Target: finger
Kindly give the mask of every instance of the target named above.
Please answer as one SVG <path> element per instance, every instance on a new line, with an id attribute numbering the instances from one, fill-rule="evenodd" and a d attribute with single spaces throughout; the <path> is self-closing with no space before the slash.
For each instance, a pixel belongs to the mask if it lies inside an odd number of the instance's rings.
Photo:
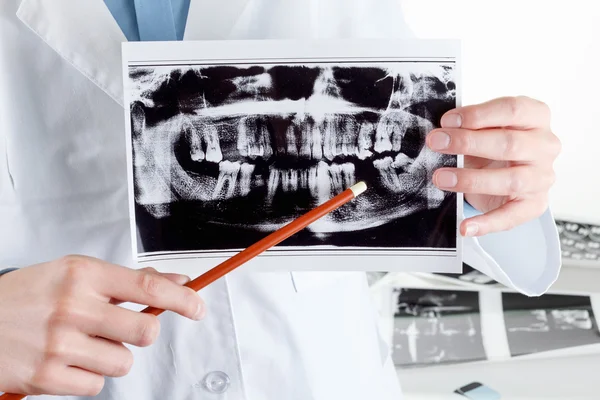
<path id="1" fill-rule="evenodd" d="M 462 128 L 478 130 L 483 128 L 506 127 L 512 127 L 518 129 L 547 128 L 550 124 L 550 111 L 547 105 L 537 100 L 522 96 L 516 97 L 503 97 L 476 105 L 471 105 L 457 108 L 444 114 L 441 120 L 441 124 L 442 128 Z"/>
<path id="2" fill-rule="evenodd" d="M 114 377 L 121 377 L 126 375 L 130 370 L 133 363 L 133 355 L 130 350 L 120 343 L 118 343 L 101 338 L 92 337 L 80 332 L 71 338 L 71 345 L 69 348 L 69 353 L 64 358 L 65 364 L 83 369 L 103 376 Z"/>
<path id="3" fill-rule="evenodd" d="M 160 333 L 160 324 L 158 319 L 154 315 L 137 312 L 107 303 L 95 302 L 94 306 L 88 306 L 89 311 L 85 314 L 87 317 L 79 319 L 77 323 L 77 328 L 88 335 L 101 337 L 110 340 L 129 344 L 140 347 L 150 346 L 154 342 Z"/>
<path id="4" fill-rule="evenodd" d="M 546 141 L 540 131 L 525 131 L 502 128 L 488 129 L 476 131 L 468 129 L 456 129 L 448 128 L 434 130 L 427 136 L 426 144 L 434 151 L 446 154 L 459 154 L 501 161 L 529 161 L 538 160 L 548 156 L 552 156 L 554 152 L 554 146 L 550 145 L 550 140 Z"/>
<path id="5" fill-rule="evenodd" d="M 100 375 L 76 367 L 66 366 L 58 362 L 47 363 L 41 371 L 34 377 L 32 387 L 35 394 L 46 394 L 62 396 L 95 396 L 100 393 L 104 385 L 104 377 Z"/>
<path id="6" fill-rule="evenodd" d="M 188 276 L 180 274 L 172 273 L 162 273 L 151 267 L 146 267 L 139 270 L 144 271 L 162 276 L 171 281 L 179 285 L 184 285 L 191 280 Z M 110 304 L 119 304 L 123 302 L 115 299 L 111 299 Z"/>
<path id="7" fill-rule="evenodd" d="M 498 208 L 485 214 L 476 216 L 465 220 L 461 224 L 460 231 L 463 236 L 482 236 L 491 233 L 510 230 L 543 214 L 547 208 L 547 201 L 543 200 L 538 197 L 528 199 L 516 200 L 509 202 Z"/>
<path id="8" fill-rule="evenodd" d="M 141 347 L 147 346 L 153 343 L 159 335 L 160 325 L 158 318 L 154 315 L 138 312 L 92 298 L 70 303 L 56 311 L 52 320 L 53 328 L 68 328 L 68 332 L 54 335 L 52 344 L 62 353 L 64 348 L 68 346 L 70 331 L 81 332 L 90 336 L 95 336 L 118 342 L 126 343 Z"/>
<path id="9" fill-rule="evenodd" d="M 156 274 L 166 278 L 177 284 L 181 285 L 185 285 L 187 283 L 191 280 L 188 276 L 180 274 L 172 273 L 168 273 L 160 272 L 155 269 L 151 267 L 146 267 L 139 270 L 140 271 L 145 271 L 147 272 Z"/>
<path id="10" fill-rule="evenodd" d="M 516 196 L 531 193 L 536 193 L 548 190 L 552 185 L 554 181 L 554 171 L 543 171 L 527 165 L 507 168 L 487 169 L 449 168 L 442 168 L 435 171 L 433 177 L 433 183 L 439 188 L 446 191 L 503 196 Z"/>
<path id="11" fill-rule="evenodd" d="M 99 292 L 111 298 L 175 312 L 185 317 L 198 320 L 204 316 L 204 304 L 199 295 L 189 287 L 179 285 L 164 277 L 155 273 L 142 270 L 136 270 L 107 263 L 104 263 L 100 269 L 96 284 Z"/>

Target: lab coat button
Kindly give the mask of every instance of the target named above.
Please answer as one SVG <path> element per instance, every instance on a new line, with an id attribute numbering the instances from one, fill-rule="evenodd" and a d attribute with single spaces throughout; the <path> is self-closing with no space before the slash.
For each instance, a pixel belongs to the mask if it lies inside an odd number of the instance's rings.
<path id="1" fill-rule="evenodd" d="M 225 373 L 220 371 L 214 371 L 207 374 L 204 379 L 203 383 L 205 388 L 210 392 L 215 393 L 224 393 L 228 389 L 230 384 L 230 380 L 229 376 Z"/>

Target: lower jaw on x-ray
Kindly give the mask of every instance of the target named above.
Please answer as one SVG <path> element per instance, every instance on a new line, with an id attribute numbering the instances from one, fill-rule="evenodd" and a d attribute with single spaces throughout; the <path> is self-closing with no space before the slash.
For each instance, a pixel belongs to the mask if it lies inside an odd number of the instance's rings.
<path id="1" fill-rule="evenodd" d="M 131 104 L 132 140 L 136 222 L 142 238 L 139 252 L 209 250 L 243 248 L 360 181 L 365 181 L 369 188 L 366 193 L 311 225 L 307 229 L 284 242 L 282 246 L 324 246 L 366 248 L 456 248 L 456 195 L 434 188 L 430 178 L 437 167 L 457 166 L 457 157 L 433 153 L 425 145 L 425 137 L 437 125 L 441 115 L 455 105 L 451 75 L 444 83 L 441 77 L 422 73 L 418 63 L 395 75 L 375 66 L 347 68 L 324 66 L 232 67 L 151 69 L 133 69 L 129 75 L 146 84 L 139 99 Z M 189 89 L 191 80 L 198 83 L 203 89 Z M 359 91 L 367 93 L 360 101 L 353 101 Z M 292 90 L 308 92 L 306 96 L 286 93 Z M 438 67 L 440 73 L 448 72 L 449 67 Z"/>

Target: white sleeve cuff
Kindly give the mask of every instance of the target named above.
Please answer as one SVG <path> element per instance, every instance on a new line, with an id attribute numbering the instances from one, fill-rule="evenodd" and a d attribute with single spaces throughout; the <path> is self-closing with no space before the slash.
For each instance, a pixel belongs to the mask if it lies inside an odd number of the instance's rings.
<path id="1" fill-rule="evenodd" d="M 463 257 L 465 263 L 503 284 L 527 296 L 539 296 L 545 293 L 554 283 L 558 277 L 561 267 L 561 256 L 559 236 L 551 210 L 549 208 L 542 216 L 519 226 L 509 231 L 490 234 L 477 238 L 464 238 Z M 473 207 L 465 203 L 464 211 L 465 219 L 479 214 Z"/>

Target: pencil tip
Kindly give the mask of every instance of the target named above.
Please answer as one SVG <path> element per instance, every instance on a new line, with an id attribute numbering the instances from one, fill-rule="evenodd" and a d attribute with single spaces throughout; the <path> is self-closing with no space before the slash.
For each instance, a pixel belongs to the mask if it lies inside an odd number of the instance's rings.
<path id="1" fill-rule="evenodd" d="M 361 194 L 366 191 L 367 187 L 366 183 L 361 181 L 350 187 L 350 189 L 353 193 L 355 197 Z"/>

